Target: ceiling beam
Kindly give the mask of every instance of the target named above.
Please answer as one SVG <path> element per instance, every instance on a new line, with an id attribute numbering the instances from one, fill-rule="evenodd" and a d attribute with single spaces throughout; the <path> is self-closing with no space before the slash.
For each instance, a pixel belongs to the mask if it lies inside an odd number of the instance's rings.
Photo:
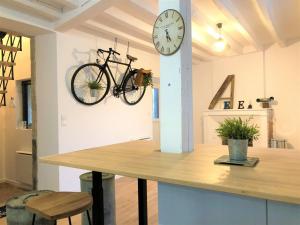
<path id="1" fill-rule="evenodd" d="M 259 41 L 259 39 L 254 31 L 249 24 L 250 21 L 247 21 L 244 17 L 239 11 L 237 7 L 233 4 L 231 0 L 214 0 L 215 4 L 219 7 L 224 14 L 232 18 L 233 17 L 236 21 L 240 23 L 240 25 L 244 28 L 248 35 L 244 38 L 246 38 L 254 45 L 257 50 L 261 50 L 265 48 L 264 47 Z"/>
<path id="2" fill-rule="evenodd" d="M 152 54 L 158 54 L 153 45 L 145 45 L 141 43 L 134 40 L 129 39 L 128 37 L 123 35 L 117 34 L 108 30 L 104 28 L 103 27 L 102 29 L 100 24 L 93 24 L 88 22 L 77 27 L 77 29 L 83 32 L 96 36 L 110 40 L 114 40 L 114 38 L 118 37 L 118 43 L 125 45 L 127 45 L 129 40 L 131 47 L 139 49 L 148 52 Z M 193 46 L 193 50 L 192 54 L 195 59 L 201 61 L 210 61 L 215 58 L 215 57 L 208 54 L 201 50 L 197 47 Z"/>
<path id="3" fill-rule="evenodd" d="M 141 8 L 149 12 L 154 15 L 158 15 L 158 13 L 159 3 L 158 5 L 159 0 L 147 0 L 149 1 L 145 0 L 141 1 L 142 0 L 128 0 L 132 3 L 135 4 Z"/>
<path id="4" fill-rule="evenodd" d="M 284 47 L 287 45 L 286 41 L 282 38 L 280 37 L 280 33 L 278 30 L 278 28 L 274 18 L 274 14 L 272 14 L 272 4 L 270 1 L 266 0 L 258 0 L 253 4 L 257 4 L 257 8 L 262 11 L 261 12 L 264 16 L 264 18 L 266 25 L 267 28 L 276 42 L 282 47 Z"/>
<path id="5" fill-rule="evenodd" d="M 46 33 L 52 32 L 50 23 L 44 20 L 31 15 L 25 14 L 7 7 L 4 7 L 0 5 L 0 29 L 3 31 L 11 32 L 16 30 L 18 34 L 24 36 L 34 36 Z"/>
<path id="6" fill-rule="evenodd" d="M 137 18 L 148 24 L 149 24 L 153 25 L 157 17 L 155 10 L 151 10 L 148 8 L 143 6 L 143 2 L 139 0 L 123 0 L 121 4 L 115 6 L 129 14 L 133 15 Z M 213 59 L 217 54 L 213 52 L 210 46 L 206 46 L 203 44 L 198 43 L 197 41 L 193 40 L 193 57 L 195 57 L 199 60 L 204 61 L 209 61 Z"/>
<path id="7" fill-rule="evenodd" d="M 152 12 L 147 10 L 143 7 L 140 6 L 140 4 L 135 4 L 137 3 L 130 0 L 122 0 L 122 3 L 121 3 L 114 5 L 116 7 L 120 9 L 125 11 L 127 13 L 133 15 L 138 19 L 148 24 L 153 25 L 155 21 L 157 16 Z"/>
<path id="8" fill-rule="evenodd" d="M 209 54 L 208 54 L 200 48 L 200 50 L 197 46 L 193 45 L 192 48 L 192 53 L 193 57 L 194 57 L 199 60 L 202 61 L 210 61 L 216 58 L 216 57 Z"/>
<path id="9" fill-rule="evenodd" d="M 192 56 L 192 64 L 195 65 L 199 63 L 199 61 L 202 62 L 207 62 L 209 61 L 204 58 L 202 58 L 202 57 L 197 55 L 193 53 Z"/>
<path id="10" fill-rule="evenodd" d="M 216 24 L 215 24 L 206 17 L 201 13 L 199 11 L 196 7 L 197 6 L 193 5 L 192 13 L 192 17 L 193 19 L 196 24 L 205 28 L 210 28 L 214 30 L 215 32 L 216 28 Z M 243 47 L 242 45 L 231 38 L 231 36 L 227 33 L 226 33 L 223 28 L 222 33 L 222 34 L 224 38 L 229 45 L 232 50 L 237 54 L 243 54 Z M 208 31 L 207 32 L 208 34 Z"/>
<path id="11" fill-rule="evenodd" d="M 63 6 L 63 9 L 66 9 L 73 10 L 79 7 L 80 5 L 78 0 L 51 0 L 52 3 L 57 4 Z"/>
<path id="12" fill-rule="evenodd" d="M 138 28 L 128 23 L 127 20 L 118 19 L 106 13 L 102 13 L 102 14 L 95 18 L 94 20 L 97 21 L 102 21 L 102 23 L 108 26 L 110 26 L 124 33 L 130 34 L 134 34 L 135 37 L 145 41 L 152 42 L 152 38 L 151 33 L 148 32 L 144 30 L 143 29 L 142 27 Z"/>
<path id="13" fill-rule="evenodd" d="M 87 1 L 74 10 L 64 13 L 64 16 L 54 25 L 55 29 L 55 30 L 63 32 L 68 30 L 74 28 L 80 24 L 84 23 L 86 21 L 95 17 L 113 4 L 114 4 L 118 1 L 116 0 L 95 0 L 91 1 Z"/>
<path id="14" fill-rule="evenodd" d="M 102 37 L 110 40 L 114 40 L 114 38 L 118 38 L 118 42 L 127 45 L 129 41 L 131 47 L 140 49 L 144 51 L 146 51 L 150 53 L 156 53 L 156 52 L 152 43 L 150 42 L 143 41 L 133 36 L 124 33 L 107 26 L 93 21 L 87 21 L 79 27 L 82 31 L 84 27 L 85 28 L 84 30 L 94 35 Z"/>
<path id="15" fill-rule="evenodd" d="M 203 53 L 204 54 L 208 56 L 213 57 L 218 55 L 219 54 L 213 51 L 211 46 L 210 44 L 206 44 L 200 43 L 197 41 L 193 39 L 192 42 L 192 46 L 196 49 L 197 49 Z"/>
<path id="16" fill-rule="evenodd" d="M 9 7 L 12 7 L 17 10 L 22 12 L 26 12 L 28 14 L 42 18 L 47 20 L 54 21 L 60 19 L 62 15 L 62 13 L 58 11 L 37 2 L 26 0 L 4 0 L 0 3 Z"/>

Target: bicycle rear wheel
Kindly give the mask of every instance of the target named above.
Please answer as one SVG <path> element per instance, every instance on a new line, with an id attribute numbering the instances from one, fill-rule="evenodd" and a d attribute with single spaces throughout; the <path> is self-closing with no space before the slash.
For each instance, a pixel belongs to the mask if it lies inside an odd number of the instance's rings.
<path id="1" fill-rule="evenodd" d="M 146 90 L 146 86 L 139 86 L 135 84 L 135 79 L 137 75 L 137 70 L 134 70 L 128 74 L 124 81 L 123 90 L 123 96 L 126 103 L 130 105 L 134 105 L 141 101 L 144 95 Z"/>
<path id="2" fill-rule="evenodd" d="M 103 100 L 109 91 L 110 85 L 110 79 L 106 71 L 102 66 L 95 63 L 88 63 L 90 64 L 85 64 L 79 67 L 75 72 L 72 78 L 71 83 L 71 90 L 74 97 L 77 101 L 83 104 L 88 105 L 93 105 L 98 103 Z M 96 83 L 99 85 L 99 89 L 90 89 L 89 84 L 91 83 Z"/>

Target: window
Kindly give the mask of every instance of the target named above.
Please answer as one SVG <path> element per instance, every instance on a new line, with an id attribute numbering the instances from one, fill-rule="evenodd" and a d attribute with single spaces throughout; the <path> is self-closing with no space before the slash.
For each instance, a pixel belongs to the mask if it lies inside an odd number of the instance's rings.
<path id="1" fill-rule="evenodd" d="M 29 80 L 25 80 L 27 81 L 22 81 L 22 92 L 23 116 L 23 121 L 26 122 L 26 126 L 27 128 L 31 128 L 32 124 L 32 109 L 31 92 L 31 81 Z"/>
<path id="2" fill-rule="evenodd" d="M 153 103 L 152 112 L 152 118 L 155 119 L 159 119 L 159 88 L 153 88 L 152 91 L 152 105 Z"/>

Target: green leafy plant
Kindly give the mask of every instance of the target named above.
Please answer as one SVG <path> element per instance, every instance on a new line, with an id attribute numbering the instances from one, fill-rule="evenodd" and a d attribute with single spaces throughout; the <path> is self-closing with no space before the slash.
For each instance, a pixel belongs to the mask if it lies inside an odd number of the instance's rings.
<path id="1" fill-rule="evenodd" d="M 259 138 L 259 127 L 256 125 L 252 125 L 248 122 L 250 122 L 250 118 L 246 120 L 242 120 L 241 118 L 228 118 L 221 122 L 219 128 L 216 129 L 217 132 L 219 137 L 220 137 L 224 140 L 229 139 L 239 139 L 246 140 L 248 139 L 249 141 L 256 140 Z"/>
<path id="2" fill-rule="evenodd" d="M 88 82 L 88 86 L 90 89 L 94 89 L 97 90 L 102 89 L 102 87 L 100 83 L 99 83 L 95 80 L 96 81 Z"/>
<path id="3" fill-rule="evenodd" d="M 152 74 L 153 73 L 146 73 L 148 74 L 144 74 L 143 79 L 143 86 L 149 86 L 153 87 Z"/>

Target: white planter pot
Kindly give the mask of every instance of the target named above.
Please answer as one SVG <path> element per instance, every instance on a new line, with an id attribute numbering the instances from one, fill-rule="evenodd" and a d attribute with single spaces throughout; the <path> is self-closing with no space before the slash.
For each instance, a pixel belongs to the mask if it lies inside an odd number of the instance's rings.
<path id="1" fill-rule="evenodd" d="M 230 160 L 234 160 L 241 161 L 247 160 L 247 154 L 248 144 L 248 140 L 230 139 L 228 139 L 229 156 Z"/>
<path id="2" fill-rule="evenodd" d="M 99 93 L 99 90 L 97 89 L 90 89 L 90 96 L 93 97 L 98 97 Z"/>

